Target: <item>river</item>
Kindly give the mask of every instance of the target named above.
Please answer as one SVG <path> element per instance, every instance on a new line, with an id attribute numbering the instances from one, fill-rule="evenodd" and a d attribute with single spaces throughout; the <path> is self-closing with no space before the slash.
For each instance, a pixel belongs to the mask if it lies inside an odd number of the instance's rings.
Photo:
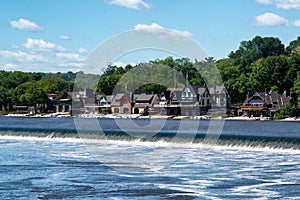
<path id="1" fill-rule="evenodd" d="M 0 117 L 0 199 L 296 199 L 300 197 L 300 123 L 292 122 L 257 121 L 216 121 L 168 120 L 163 122 L 159 120 L 152 121 L 146 120 L 82 119 L 84 123 L 79 122 L 70 118 L 22 118 Z M 215 130 L 208 136 L 208 129 Z"/>

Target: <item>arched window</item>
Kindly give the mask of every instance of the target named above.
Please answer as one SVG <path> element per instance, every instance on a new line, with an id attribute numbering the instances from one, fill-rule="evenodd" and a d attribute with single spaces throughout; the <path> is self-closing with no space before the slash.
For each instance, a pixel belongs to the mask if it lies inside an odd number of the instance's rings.
<path id="1" fill-rule="evenodd" d="M 134 109 L 134 114 L 139 114 L 139 109 L 137 108 Z"/>

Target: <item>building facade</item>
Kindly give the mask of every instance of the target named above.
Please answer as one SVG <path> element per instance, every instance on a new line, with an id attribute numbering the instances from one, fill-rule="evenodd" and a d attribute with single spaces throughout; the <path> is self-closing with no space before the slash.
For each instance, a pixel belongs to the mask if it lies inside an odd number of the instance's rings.
<path id="1" fill-rule="evenodd" d="M 291 97 L 286 95 L 285 91 L 281 96 L 279 93 L 275 92 L 269 92 L 271 93 L 265 92 L 256 92 L 251 96 L 248 94 L 246 99 L 245 100 L 241 109 L 244 116 L 255 117 L 270 117 L 274 116 L 275 112 L 282 109 L 284 105 L 291 101 Z"/>

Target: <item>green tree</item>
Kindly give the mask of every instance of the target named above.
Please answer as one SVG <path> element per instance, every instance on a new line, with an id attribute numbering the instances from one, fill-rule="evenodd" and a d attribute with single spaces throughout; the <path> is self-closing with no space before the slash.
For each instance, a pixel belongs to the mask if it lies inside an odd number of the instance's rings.
<path id="1" fill-rule="evenodd" d="M 300 74 L 299 75 L 300 69 L 300 51 L 298 52 L 292 52 L 289 56 L 288 62 L 289 64 L 289 69 L 287 70 L 286 77 L 284 81 L 285 84 L 287 88 L 291 88 L 293 87 L 295 82 Z"/>
<path id="2" fill-rule="evenodd" d="M 281 55 L 279 56 L 270 56 L 266 58 L 260 60 L 256 62 L 252 68 L 252 72 L 250 75 L 250 80 L 252 88 L 252 91 L 264 91 L 265 89 L 270 90 L 272 86 L 273 87 L 276 86 L 279 92 L 279 93 L 283 93 L 285 91 L 290 89 L 290 86 L 286 84 L 287 80 L 287 73 L 289 69 L 289 65 L 287 56 Z"/>
<path id="3" fill-rule="evenodd" d="M 297 49 L 300 45 L 300 35 L 297 39 L 290 42 L 289 46 L 286 47 L 286 50 L 287 54 L 290 54 L 296 51 L 298 51 L 298 49 Z"/>
<path id="4" fill-rule="evenodd" d="M 297 100 L 298 105 L 300 105 L 300 72 L 298 78 L 295 82 L 295 84 L 293 88 L 293 92 L 295 93 Z"/>
<path id="5" fill-rule="evenodd" d="M 146 84 L 140 87 L 135 91 L 139 92 L 148 93 L 158 94 L 167 89 L 166 87 L 159 84 L 151 83 L 147 84 Z"/>
<path id="6" fill-rule="evenodd" d="M 242 72 L 245 73 L 251 72 L 251 65 L 256 61 L 261 58 L 266 58 L 269 56 L 278 56 L 284 54 L 285 51 L 284 46 L 278 38 L 270 37 L 263 37 L 257 36 L 251 40 L 247 41 L 242 41 L 238 50 L 229 54 L 229 58 L 230 58 L 234 59 L 235 63 L 235 65 L 239 65 Z"/>
<path id="7" fill-rule="evenodd" d="M 14 104 L 17 105 L 36 106 L 37 103 L 41 103 L 43 104 L 48 102 L 49 100 L 47 94 L 54 93 L 58 94 L 62 96 L 64 92 L 68 91 L 68 83 L 65 81 L 59 78 L 45 78 L 47 79 L 42 79 L 38 81 L 32 81 L 24 83 L 20 85 L 16 88 L 12 90 L 12 99 Z"/>
<path id="8" fill-rule="evenodd" d="M 97 91 L 103 94 L 107 95 L 111 95 L 113 92 L 116 85 L 124 73 L 126 72 L 124 68 L 123 67 L 119 67 L 113 66 L 109 65 L 111 66 L 108 66 L 102 75 L 101 75 L 97 85 L 96 90 Z M 129 69 L 129 68 L 130 67 L 126 68 Z"/>
<path id="9" fill-rule="evenodd" d="M 297 109 L 296 105 L 295 105 L 290 102 L 283 106 L 283 107 L 280 111 L 276 112 L 274 116 L 274 119 L 282 119 L 291 117 L 295 117 L 297 114 Z"/>
<path id="10" fill-rule="evenodd" d="M 4 109 L 4 111 L 7 111 L 8 100 L 9 96 L 9 91 L 5 88 L 2 86 L 0 86 L 0 107 L 1 105 Z M 3 108 L 0 108 L 0 112 L 1 110 Z"/>
<path id="11" fill-rule="evenodd" d="M 15 105 L 19 105 L 34 106 L 36 113 L 36 104 L 39 103 L 45 103 L 48 101 L 48 97 L 46 93 L 43 89 L 39 83 L 38 85 L 36 81 L 31 81 L 22 84 L 15 89 L 13 91 L 13 102 Z"/>
<path id="12" fill-rule="evenodd" d="M 235 65 L 234 64 L 234 59 L 228 58 L 225 59 L 217 60 L 216 65 L 219 70 L 223 80 L 224 84 L 228 91 L 231 96 L 232 103 L 238 103 L 243 102 L 248 92 L 253 93 L 252 88 L 249 79 L 249 75 L 241 72 L 239 66 Z"/>

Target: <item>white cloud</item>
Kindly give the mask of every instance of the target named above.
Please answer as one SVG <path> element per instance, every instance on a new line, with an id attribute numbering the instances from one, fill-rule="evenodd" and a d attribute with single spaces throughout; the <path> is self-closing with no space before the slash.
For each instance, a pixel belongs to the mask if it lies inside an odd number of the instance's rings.
<path id="1" fill-rule="evenodd" d="M 3 70 L 12 71 L 16 70 L 18 67 L 19 66 L 12 63 L 7 63 L 2 66 Z"/>
<path id="2" fill-rule="evenodd" d="M 287 9 L 300 9 L 300 0 L 277 0 L 276 3 L 277 1 L 277 6 L 278 8 Z"/>
<path id="3" fill-rule="evenodd" d="M 142 32 L 150 33 L 154 34 L 158 34 L 164 37 L 181 38 L 188 38 L 192 37 L 192 34 L 190 32 L 186 31 L 181 31 L 173 29 L 167 29 L 163 27 L 156 23 L 152 23 L 151 25 L 142 24 L 138 24 L 134 27 L 135 31 Z"/>
<path id="4" fill-rule="evenodd" d="M 11 27 L 22 30 L 24 30 L 32 32 L 37 32 L 42 30 L 43 28 L 41 27 L 35 23 L 25 19 L 20 18 L 18 21 L 10 21 L 10 23 Z"/>
<path id="5" fill-rule="evenodd" d="M 300 9 L 300 0 L 256 0 L 256 2 L 267 5 L 274 5 L 278 7 L 276 8 L 287 9 Z"/>
<path id="6" fill-rule="evenodd" d="M 5 57 L 3 58 L 14 60 L 12 61 L 23 62 L 45 62 L 48 60 L 45 58 L 41 55 L 33 54 L 29 54 L 25 52 L 19 51 L 16 52 L 4 50 L 0 50 L 0 56 Z"/>
<path id="7" fill-rule="evenodd" d="M 78 51 L 80 54 L 83 54 L 87 52 L 87 50 L 83 48 L 79 48 Z"/>
<path id="8" fill-rule="evenodd" d="M 152 23 L 151 25 L 142 24 L 138 24 L 134 27 L 136 31 L 147 32 L 152 33 L 156 33 L 163 32 L 164 30 L 164 28 L 156 23 Z"/>
<path id="9" fill-rule="evenodd" d="M 64 51 L 67 50 L 63 47 L 50 42 L 47 42 L 42 39 L 36 39 L 28 38 L 26 43 L 22 44 L 25 48 L 35 51 Z"/>
<path id="10" fill-rule="evenodd" d="M 16 51 L 0 50 L 0 69 L 5 70 L 16 71 L 14 70 L 31 71 L 43 72 L 48 71 L 56 72 L 71 71 L 69 70 L 75 71 L 79 70 L 83 63 L 84 59 L 81 55 L 76 53 L 48 52 L 32 52 Z"/>
<path id="11" fill-rule="evenodd" d="M 61 53 L 56 53 L 56 57 L 59 58 L 66 59 L 74 61 L 81 61 L 85 60 L 78 54 L 76 53 L 63 53 L 59 52 Z"/>
<path id="12" fill-rule="evenodd" d="M 19 48 L 19 46 L 14 44 L 10 46 L 12 47 L 10 48 L 17 49 Z"/>
<path id="13" fill-rule="evenodd" d="M 46 41 L 42 39 L 34 39 L 28 38 L 24 44 L 14 45 L 15 49 L 13 48 L 10 50 L 3 49 L 2 51 L 0 48 L 0 69 L 14 71 L 14 70 L 31 71 L 43 72 L 48 71 L 56 72 L 71 71 L 69 70 L 75 71 L 79 70 L 83 63 L 85 59 L 83 52 L 86 52 L 86 50 L 82 48 L 75 49 L 65 48 L 53 43 Z"/>
<path id="14" fill-rule="evenodd" d="M 109 63 L 113 66 L 120 67 L 124 67 L 125 69 L 126 65 L 131 64 L 129 65 L 134 66 L 138 64 L 134 62 L 127 63 L 119 61 L 114 61 L 116 62 Z"/>
<path id="15" fill-rule="evenodd" d="M 262 4 L 269 5 L 273 3 L 273 0 L 256 0 L 256 2 Z"/>
<path id="16" fill-rule="evenodd" d="M 296 20 L 294 23 L 295 26 L 300 27 L 300 20 Z"/>
<path id="17" fill-rule="evenodd" d="M 132 9 L 138 10 L 147 9 L 151 8 L 151 5 L 147 3 L 142 0 L 108 0 L 109 3 L 115 5 L 121 6 Z"/>
<path id="18" fill-rule="evenodd" d="M 77 67 L 82 67 L 82 63 L 70 62 L 72 63 L 62 63 L 57 66 L 64 67 L 74 67 L 79 68 Z"/>
<path id="19" fill-rule="evenodd" d="M 71 40 L 70 36 L 64 35 L 60 35 L 62 36 L 58 36 L 58 39 L 63 40 Z"/>
<path id="20" fill-rule="evenodd" d="M 277 26 L 288 25 L 290 24 L 288 20 L 283 17 L 280 16 L 272 13 L 264 13 L 264 14 L 256 16 L 254 20 L 254 25 L 259 26 Z"/>

